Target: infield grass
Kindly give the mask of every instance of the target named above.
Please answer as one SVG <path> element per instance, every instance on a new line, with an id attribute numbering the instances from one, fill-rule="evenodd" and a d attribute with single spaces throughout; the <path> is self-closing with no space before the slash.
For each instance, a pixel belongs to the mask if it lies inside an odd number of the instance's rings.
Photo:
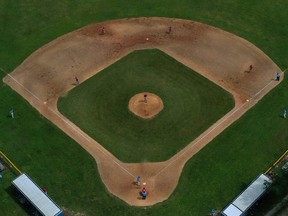
<path id="1" fill-rule="evenodd" d="M 279 116 L 288 105 L 288 84 L 286 79 L 282 83 L 246 114 L 196 155 L 186 164 L 175 193 L 165 202 L 149 208 L 138 208 L 130 207 L 107 192 L 100 179 L 94 160 L 77 144 L 46 120 L 18 95 L 2 83 L 0 87 L 0 147 L 22 171 L 26 171 L 40 186 L 46 186 L 51 197 L 63 208 L 88 215 L 164 215 L 168 216 L 183 215 L 201 216 L 209 214 L 212 208 L 222 209 L 228 203 L 261 172 L 265 171 L 288 147 L 287 140 L 287 122 Z M 288 2 L 284 0 L 273 1 L 269 0 L 255 0 L 249 1 L 229 0 L 209 1 L 187 0 L 175 1 L 169 0 L 125 1 L 121 0 L 97 1 L 70 0 L 56 1 L 0 0 L 0 68 L 10 72 L 35 50 L 59 36 L 88 24 L 107 20 L 130 17 L 153 16 L 174 17 L 199 21 L 218 27 L 241 36 L 255 44 L 273 59 L 283 70 L 288 67 L 288 60 L 287 56 L 288 44 L 287 12 Z M 7 216 L 23 215 L 23 210 L 7 192 L 8 183 L 13 176 L 4 176 L 5 179 L 0 179 L 0 214 Z M 7 112 L 12 105 L 14 107 L 16 116 L 12 122 L 7 116 Z M 1 72 L 1 79 L 5 74 Z"/>
<path id="2" fill-rule="evenodd" d="M 19 96 L 11 91 L 7 86 L 1 84 L 1 106 L 2 110 L 10 104 L 15 104 L 15 120 L 2 115 L 0 127 L 14 134 L 14 138 L 10 139 L 9 132 L 1 135 L 1 148 L 14 163 L 23 171 L 27 172 L 39 185 L 47 188 L 50 195 L 60 206 L 71 213 L 83 213 L 87 215 L 173 215 L 177 214 L 186 215 L 207 215 L 212 208 L 223 208 L 261 172 L 265 171 L 287 148 L 287 136 L 288 125 L 281 115 L 284 107 L 288 104 L 283 100 L 272 100 L 276 98 L 288 98 L 287 90 L 288 86 L 286 78 L 283 83 L 275 89 L 239 120 L 226 130 L 192 158 L 188 162 L 185 167 L 178 186 L 175 192 L 166 202 L 147 208 L 140 208 L 130 207 L 107 192 L 98 174 L 95 162 L 92 157 L 75 142 L 46 120 L 39 116 L 37 112 Z M 4 215 L 23 215 L 23 211 L 10 194 L 0 202 L 0 206 Z M 3 193 L 7 193 L 9 185 L 8 181 L 14 177 L 4 176 L 6 182 L 1 188 Z M 269 107 L 268 111 L 265 107 Z"/>
<path id="3" fill-rule="evenodd" d="M 143 50 L 135 51 L 107 68 L 72 90 L 64 97 L 58 100 L 58 109 L 66 116 L 122 161 L 127 162 L 150 162 L 167 160 L 191 142 L 225 114 L 234 107 L 234 101 L 232 95 L 202 76 L 183 65 L 159 50 Z M 133 114 L 128 108 L 129 100 L 136 94 L 148 91 L 159 96 L 164 104 L 164 108 L 158 115 L 151 119 L 143 119 Z"/>

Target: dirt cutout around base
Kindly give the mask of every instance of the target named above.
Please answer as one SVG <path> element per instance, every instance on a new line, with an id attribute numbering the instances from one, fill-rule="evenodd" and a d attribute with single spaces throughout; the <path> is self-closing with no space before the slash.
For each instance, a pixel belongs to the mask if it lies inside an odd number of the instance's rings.
<path id="1" fill-rule="evenodd" d="M 281 82 L 275 81 L 275 73 L 282 70 L 264 53 L 251 43 L 232 34 L 204 24 L 188 20 L 154 17 L 156 18 L 133 18 L 109 21 L 90 25 L 60 37 L 37 50 L 12 72 L 4 78 L 4 82 L 10 86 L 21 95 L 44 116 L 75 140 L 95 158 L 102 180 L 110 192 L 130 205 L 139 206 L 150 206 L 168 199 L 176 187 L 185 163 L 194 155 L 225 129 L 252 107 L 266 94 Z M 135 50 L 156 48 L 161 50 L 228 91 L 235 97 L 235 107 L 182 150 L 166 161 L 154 163 L 123 163 L 80 129 L 80 128 L 60 113 L 57 108 L 58 97 L 62 96 L 75 87 L 75 77 L 79 78 L 80 84 L 123 57 Z M 138 192 L 142 189 L 134 183 L 139 174 L 148 191 L 148 196 L 146 200 L 142 200 Z M 253 70 L 249 71 L 249 65 L 253 65 Z M 105 34 L 102 33 L 105 26 Z"/>
<path id="2" fill-rule="evenodd" d="M 164 106 L 163 107 L 163 102 L 160 97 L 152 93 L 147 92 L 145 93 L 140 93 L 135 95 L 130 99 L 128 107 L 130 111 L 134 113 L 136 115 L 144 119 L 150 119 L 157 115 L 160 111 L 161 112 Z"/>

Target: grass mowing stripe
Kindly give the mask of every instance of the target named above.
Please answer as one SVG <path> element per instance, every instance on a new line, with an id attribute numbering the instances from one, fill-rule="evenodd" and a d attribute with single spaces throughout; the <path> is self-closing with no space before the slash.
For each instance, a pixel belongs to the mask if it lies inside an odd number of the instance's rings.
<path id="1" fill-rule="evenodd" d="M 83 138 L 90 142 L 90 138 L 85 135 L 76 128 L 66 120 L 60 115 L 52 109 L 49 107 L 48 109 L 52 112 L 57 116 L 62 119 L 65 123 L 66 124 L 73 129 L 76 133 L 80 134 Z M 30 94 L 34 97 L 39 101 L 41 100 L 34 94 L 23 85 L 16 80 L 16 79 L 1 68 L 0 69 L 1 70 L 17 83 L 19 85 L 23 88 Z M 110 158 L 112 162 L 114 162 L 116 164 L 128 174 L 136 178 L 136 176 L 135 176 L 128 171 L 128 170 L 123 167 L 116 161 L 112 158 Z M 110 156 L 106 154 L 106 153 L 101 150 L 103 149 L 98 148 L 102 153 L 107 155 L 109 158 Z"/>
<path id="2" fill-rule="evenodd" d="M 58 135 L 59 131 L 50 125 L 38 114 L 36 118 L 30 113 L 34 113 L 28 104 L 23 105 L 23 100 L 11 90 L 2 84 L 0 88 L 0 108 L 1 112 L 0 121 L 1 134 L 0 139 L 1 148 L 12 154 L 15 161 L 27 161 L 25 166 L 29 167 L 29 173 L 33 172 L 33 177 L 45 184 L 51 182 L 50 191 L 55 180 L 57 191 L 62 191 L 55 200 L 63 206 L 71 210 L 89 215 L 192 215 L 196 216 L 209 214 L 212 208 L 222 208 L 247 184 L 270 165 L 282 154 L 281 150 L 287 148 L 285 136 L 287 130 L 285 121 L 276 122 L 267 120 L 263 121 L 263 117 L 271 116 L 274 121 L 287 105 L 287 83 L 285 79 L 267 98 L 265 102 L 257 104 L 254 111 L 249 112 L 245 118 L 217 138 L 186 165 L 176 192 L 168 201 L 150 208 L 135 208 L 127 206 L 117 199 L 112 198 L 101 185 L 98 174 L 92 177 L 86 176 L 97 169 L 86 162 L 85 156 L 89 158 L 88 154 L 83 154 L 80 147 L 66 136 L 62 137 L 60 142 Z M 271 4 L 271 0 L 255 1 L 220 0 L 215 3 L 207 0 L 199 1 L 184 0 L 180 1 L 165 0 L 138 2 L 130 2 L 118 0 L 102 1 L 85 1 L 79 0 L 55 2 L 38 2 L 17 0 L 11 1 L 5 0 L 0 2 L 0 57 L 0 64 L 6 71 L 11 71 L 27 57 L 31 52 L 60 35 L 90 23 L 127 17 L 153 16 L 176 17 L 199 21 L 210 24 L 241 36 L 255 44 L 272 58 L 280 67 L 285 68 L 288 64 L 287 52 L 288 46 L 288 28 L 284 28 L 287 21 L 287 11 L 288 1 L 280 0 Z M 35 150 L 46 151 L 45 146 L 53 142 L 61 143 L 56 150 L 64 153 L 60 162 L 68 167 L 67 173 L 59 172 L 59 167 L 53 163 L 46 163 L 47 157 L 41 153 L 39 159 L 36 153 L 35 158 L 29 156 Z M 7 191 L 1 187 L 1 198 L 0 206 L 2 215 L 23 215 L 23 212 L 10 196 L 4 197 Z M 25 123 L 20 129 L 6 118 L 6 112 L 11 105 L 16 108 L 17 115 L 21 114 L 21 123 Z M 260 144 L 247 150 L 251 155 L 243 155 L 245 148 L 238 144 L 245 136 L 250 136 L 250 132 L 259 139 L 252 138 L 250 142 Z M 274 139 L 278 145 L 260 154 L 261 149 L 271 145 Z M 241 157 L 236 162 L 239 152 L 229 150 L 232 142 L 241 153 Z M 48 142 L 43 142 L 42 133 L 45 137 L 47 132 Z M 78 161 L 78 163 L 68 163 L 67 158 L 72 158 L 71 162 Z M 251 125 L 257 125 L 256 130 L 252 131 Z M 51 162 L 58 158 L 52 155 Z M 269 125 L 272 130 L 262 128 Z M 40 125 L 37 121 L 45 121 Z M 269 136 L 273 140 L 266 141 Z M 71 170 L 67 165 L 74 166 Z M 54 190 L 49 193 L 54 196 Z M 30 134 L 25 137 L 24 132 Z M 67 143 L 71 144 L 67 150 Z M 44 166 L 48 171 L 43 171 Z M 60 187 L 58 182 L 63 182 Z M 64 175 L 65 179 L 59 179 Z"/>
<path id="3" fill-rule="evenodd" d="M 135 51 L 76 88 L 59 100 L 58 105 L 60 111 L 121 160 L 129 162 L 154 161 L 165 160 L 172 156 L 192 141 L 233 107 L 233 97 L 221 88 L 178 62 L 167 55 L 158 50 Z M 128 110 L 128 103 L 131 97 L 142 92 L 153 92 L 162 98 L 165 108 L 155 117 L 148 120 L 140 119 Z"/>

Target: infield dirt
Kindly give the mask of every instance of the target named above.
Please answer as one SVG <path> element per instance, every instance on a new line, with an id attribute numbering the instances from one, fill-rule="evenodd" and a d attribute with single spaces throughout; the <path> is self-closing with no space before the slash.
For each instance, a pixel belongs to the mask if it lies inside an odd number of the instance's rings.
<path id="1" fill-rule="evenodd" d="M 10 74 L 5 77 L 4 81 L 20 94 L 42 114 L 74 139 L 94 157 L 97 163 L 101 177 L 109 191 L 129 204 L 137 206 L 148 206 L 167 200 L 175 189 L 185 163 L 202 148 L 259 101 L 262 97 L 279 83 L 273 80 L 277 71 L 280 71 L 279 67 L 259 49 L 247 41 L 234 35 L 213 27 L 193 21 L 167 18 L 133 18 L 116 20 L 90 25 L 58 38 L 37 50 Z M 167 161 L 154 163 L 122 163 L 96 141 L 91 138 L 59 112 L 57 108 L 57 99 L 75 87 L 75 75 L 79 78 L 80 84 L 134 50 L 158 48 L 233 94 L 235 101 L 235 107 L 195 140 Z M 139 174 L 142 178 L 142 182 L 146 182 L 146 186 L 149 195 L 145 201 L 140 198 L 138 185 L 133 184 Z M 101 35 L 102 26 L 106 28 L 106 33 Z M 253 64 L 253 70 L 248 73 L 248 67 Z M 167 32 L 171 25 L 171 33 Z"/>
<path id="2" fill-rule="evenodd" d="M 134 113 L 136 115 L 144 119 L 150 119 L 157 115 L 163 108 L 164 107 L 163 102 L 160 97 L 152 93 L 146 92 L 142 93 L 140 93 L 135 95 L 130 99 L 128 107 L 130 111 Z"/>

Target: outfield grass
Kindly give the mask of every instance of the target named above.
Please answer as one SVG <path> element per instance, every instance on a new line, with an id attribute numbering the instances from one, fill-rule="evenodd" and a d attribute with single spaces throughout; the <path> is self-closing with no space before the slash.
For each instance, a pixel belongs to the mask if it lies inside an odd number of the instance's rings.
<path id="1" fill-rule="evenodd" d="M 167 160 L 183 148 L 234 107 L 233 96 L 223 89 L 159 50 L 140 50 L 130 54 L 71 91 L 58 101 L 59 110 L 113 154 L 121 160 L 127 162 L 147 162 Z M 140 92 L 151 92 L 157 95 L 163 100 L 164 108 L 157 116 L 149 120 L 142 119 L 133 114 L 128 108 L 129 99 Z"/>
<path id="2" fill-rule="evenodd" d="M 168 201 L 150 208 L 136 208 L 130 207 L 107 192 L 99 177 L 94 160 L 75 142 L 65 135 L 46 120 L 18 95 L 4 84 L 0 84 L 0 149 L 8 155 L 22 171 L 26 171 L 40 186 L 46 186 L 50 195 L 58 204 L 76 212 L 81 212 L 90 215 L 207 215 L 211 208 L 222 208 L 259 174 L 275 161 L 288 146 L 287 141 L 287 121 L 279 117 L 283 109 L 288 107 L 287 79 L 268 95 L 242 118 L 225 131 L 188 162 L 185 167 L 176 191 Z M 39 47 L 57 37 L 84 25 L 101 21 L 128 17 L 151 16 L 159 16 L 183 18 L 199 21 L 213 25 L 241 36 L 255 44 L 267 54 L 283 69 L 287 68 L 288 62 L 287 54 L 288 46 L 287 10 L 288 2 L 284 0 L 273 2 L 269 0 L 254 0 L 250 1 L 228 0 L 211 1 L 183 0 L 179 1 L 165 0 L 148 0 L 144 2 L 116 0 L 105 1 L 101 0 L 93 1 L 71 0 L 55 1 L 1 0 L 0 5 L 0 67 L 9 72 L 22 62 L 26 57 Z M 1 197 L 0 201 L 1 215 L 23 215 L 23 211 L 7 193 L 7 185 L 2 178 L 0 190 Z M 16 118 L 12 121 L 7 116 L 7 111 L 12 105 L 15 110 Z M 1 72 L 1 78 L 5 75 Z"/>

